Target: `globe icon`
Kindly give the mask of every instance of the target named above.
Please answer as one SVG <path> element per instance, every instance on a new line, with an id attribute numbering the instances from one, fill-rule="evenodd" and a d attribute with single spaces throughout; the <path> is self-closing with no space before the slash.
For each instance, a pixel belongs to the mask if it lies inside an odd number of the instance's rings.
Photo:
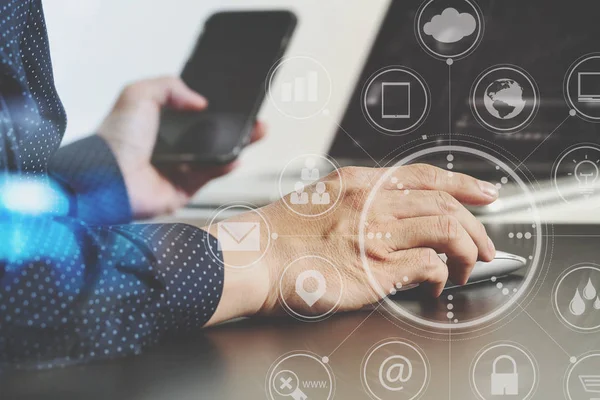
<path id="1" fill-rule="evenodd" d="M 515 81 L 511 79 L 498 79 L 493 82 L 486 88 L 484 96 L 484 103 L 485 107 L 490 114 L 498 119 L 507 120 L 511 119 L 519 115 L 524 109 L 526 102 L 523 98 L 523 88 Z"/>

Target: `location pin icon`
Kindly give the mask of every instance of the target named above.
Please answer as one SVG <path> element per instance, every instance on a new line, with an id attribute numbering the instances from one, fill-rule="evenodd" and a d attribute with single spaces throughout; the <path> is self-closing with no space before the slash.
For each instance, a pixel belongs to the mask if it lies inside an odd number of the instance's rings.
<path id="1" fill-rule="evenodd" d="M 325 277 L 318 271 L 314 270 L 308 270 L 299 274 L 296 280 L 296 284 L 295 288 L 297 293 L 309 307 L 312 307 L 317 301 L 323 297 L 327 290 Z M 306 291 L 304 287 L 305 281 L 311 278 L 315 279 L 317 282 L 317 287 L 315 291 L 311 292 Z"/>

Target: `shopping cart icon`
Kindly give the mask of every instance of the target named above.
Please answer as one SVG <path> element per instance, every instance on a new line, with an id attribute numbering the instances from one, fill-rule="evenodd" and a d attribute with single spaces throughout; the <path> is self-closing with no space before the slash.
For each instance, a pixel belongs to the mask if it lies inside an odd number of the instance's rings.
<path id="1" fill-rule="evenodd" d="M 587 393 L 598 393 L 598 396 L 590 398 L 590 400 L 600 400 L 600 375 L 579 375 L 579 378 L 584 388 Z"/>

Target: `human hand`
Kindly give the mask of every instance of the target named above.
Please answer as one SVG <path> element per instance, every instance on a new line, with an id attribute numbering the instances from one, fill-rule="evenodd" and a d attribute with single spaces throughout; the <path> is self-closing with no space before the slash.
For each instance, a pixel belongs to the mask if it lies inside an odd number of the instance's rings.
<path id="1" fill-rule="evenodd" d="M 404 185 L 401 191 L 393 184 L 384 185 L 369 208 L 366 218 L 370 230 L 377 232 L 391 232 L 390 237 L 365 241 L 365 254 L 373 275 L 380 286 L 387 293 L 399 283 L 404 285 L 423 284 L 434 297 L 440 295 L 448 278 L 455 284 L 465 284 L 477 260 L 490 261 L 495 258 L 495 248 L 484 227 L 462 204 L 485 205 L 497 200 L 498 193 L 494 185 L 457 173 L 450 175 L 445 171 L 431 166 L 419 164 L 397 168 L 393 175 Z M 280 282 L 285 266 L 302 255 L 313 254 L 331 260 L 340 272 L 344 288 L 337 310 L 342 311 L 356 310 L 382 299 L 379 291 L 373 290 L 362 262 L 358 234 L 358 219 L 354 216 L 362 211 L 370 189 L 369 184 L 378 179 L 387 170 L 352 167 L 339 170 L 345 186 L 338 205 L 322 218 L 311 220 L 290 214 L 281 200 L 260 210 L 280 237 L 268 250 L 260 264 L 243 270 L 226 269 L 224 292 L 218 309 L 210 323 L 221 321 L 234 316 L 259 314 L 268 315 L 280 313 L 279 296 L 295 311 L 304 315 L 314 315 L 336 306 L 337 298 L 323 297 L 315 307 L 310 307 L 296 294 L 294 277 L 286 277 Z M 313 263 L 305 268 L 318 270 L 327 279 L 328 291 L 338 292 L 339 278 L 332 275 L 331 268 L 323 268 Z M 338 193 L 339 185 L 338 175 L 334 173 L 323 179 L 328 193 Z M 249 212 L 229 221 L 245 221 L 252 217 Z M 224 260 L 235 259 L 241 255 L 224 252 Z M 449 260 L 445 263 L 439 258 L 438 253 L 445 253 Z"/>
<path id="2" fill-rule="evenodd" d="M 181 79 L 173 77 L 164 77 L 136 82 L 128 86 L 123 90 L 110 113 L 105 119 L 98 130 L 98 135 L 105 140 L 113 152 L 123 175 L 129 196 L 134 217 L 141 218 L 151 217 L 171 212 L 185 205 L 194 193 L 211 180 L 230 172 L 239 164 L 235 162 L 222 166 L 198 168 L 187 164 L 178 165 L 168 170 L 160 170 L 151 164 L 151 157 L 158 133 L 161 108 L 169 108 L 185 111 L 202 111 L 209 105 L 206 99 L 186 86 Z M 265 136 L 265 126 L 258 122 L 251 138 L 252 143 Z"/>

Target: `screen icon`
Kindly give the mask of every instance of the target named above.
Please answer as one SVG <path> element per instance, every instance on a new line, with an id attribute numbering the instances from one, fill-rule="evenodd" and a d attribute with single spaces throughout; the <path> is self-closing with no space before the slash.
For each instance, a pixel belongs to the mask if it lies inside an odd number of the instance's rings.
<path id="1" fill-rule="evenodd" d="M 600 102 L 600 72 L 578 72 L 578 98 L 579 102 Z"/>
<path id="2" fill-rule="evenodd" d="M 389 135 L 400 135 L 409 133 L 421 126 L 428 116 L 431 106 L 430 93 L 427 84 L 417 72 L 403 66 L 392 66 L 378 71 L 370 77 L 363 88 L 362 95 L 362 108 L 363 114 L 369 123 L 380 132 Z"/>
<path id="3" fill-rule="evenodd" d="M 410 82 L 382 82 L 381 96 L 382 118 L 410 118 Z"/>

